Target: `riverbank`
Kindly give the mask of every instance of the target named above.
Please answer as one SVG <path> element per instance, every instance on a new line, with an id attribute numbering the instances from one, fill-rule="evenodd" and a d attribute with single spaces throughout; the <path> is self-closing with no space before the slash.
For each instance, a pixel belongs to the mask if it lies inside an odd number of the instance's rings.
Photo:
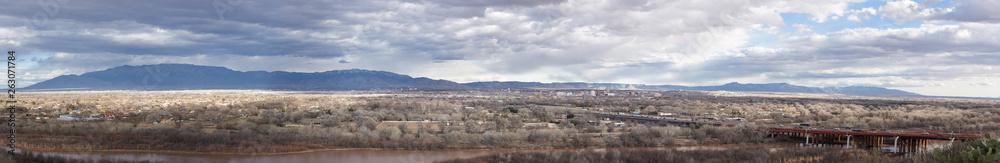
<path id="1" fill-rule="evenodd" d="M 260 155 L 200 153 L 150 151 L 129 151 L 125 150 L 107 151 L 87 151 L 65 152 L 40 151 L 35 153 L 51 155 L 81 160 L 90 160 L 105 159 L 135 161 L 168 162 L 230 162 L 234 161 L 241 162 L 280 162 L 284 161 L 293 162 L 433 162 L 457 159 L 470 158 L 498 154 L 525 152 L 536 152 L 541 153 L 565 151 L 578 152 L 649 149 L 654 150 L 679 151 L 715 151 L 732 149 L 759 148 L 777 149 L 796 148 L 793 144 L 759 144 L 755 145 L 723 145 L 701 146 L 653 147 L 605 148 L 555 149 L 534 149 L 528 150 L 506 149 L 477 149 L 455 150 L 406 150 L 363 148 L 349 148 L 333 149 L 277 154 Z"/>
<path id="2" fill-rule="evenodd" d="M 754 146 L 741 148 L 705 148 L 706 150 L 678 150 L 646 149 L 642 148 L 636 149 L 612 149 L 600 150 L 568 151 L 532 152 L 499 153 L 469 158 L 462 158 L 440 161 L 447 163 L 510 162 L 899 162 L 906 161 L 927 162 L 926 157 L 910 158 L 892 157 L 886 154 L 857 149 L 847 149 L 836 147 L 801 147 L 773 148 Z"/>
<path id="3" fill-rule="evenodd" d="M 119 152 L 152 152 L 186 154 L 224 154 L 247 155 L 278 155 L 330 150 L 346 150 L 359 149 L 382 150 L 504 150 L 539 150 L 568 149 L 605 148 L 615 148 L 615 146 L 562 146 L 556 147 L 545 145 L 537 145 L 513 146 L 509 145 L 497 146 L 480 145 L 470 146 L 458 144 L 438 142 L 433 144 L 451 144 L 432 148 L 406 148 L 402 147 L 392 148 L 364 147 L 347 147 L 330 144 L 325 144 L 305 142 L 261 143 L 250 141 L 242 141 L 238 144 L 227 143 L 207 144 L 196 144 L 192 142 L 171 140 L 176 138 L 164 138 L 156 136 L 146 136 L 124 135 L 119 134 L 75 136 L 27 133 L 24 139 L 20 141 L 19 149 L 24 150 L 56 152 L 81 152 L 96 151 Z M 717 141 L 710 141 L 700 144 L 696 140 L 676 138 L 669 145 L 663 144 L 652 146 L 638 146 L 642 147 L 668 147 L 722 144 Z M 573 140 L 560 140 L 564 142 Z M 170 150 L 173 148 L 182 150 Z"/>
<path id="4" fill-rule="evenodd" d="M 416 149 L 388 148 L 335 148 L 313 149 L 300 151 L 280 152 L 253 153 L 237 152 L 211 152 L 191 151 L 169 150 L 150 150 L 128 149 L 90 149 L 86 150 L 80 149 L 67 149 L 45 148 L 26 147 L 18 149 L 39 152 L 57 152 L 61 153 L 68 152 L 120 152 L 143 153 L 179 154 L 202 155 L 233 155 L 256 156 L 295 154 L 316 152 L 333 151 L 364 150 L 371 150 L 375 151 L 382 150 L 411 150 L 434 151 L 450 151 L 454 150 L 477 151 L 534 151 L 557 150 L 587 150 L 591 149 L 626 148 L 675 148 L 683 150 L 702 149 L 711 149 L 717 147 L 737 146 L 741 144 L 716 144 L 712 145 L 691 145 L 669 146 L 647 147 L 596 147 L 574 148 L 464 148 L 442 149 L 428 149 L 430 150 Z M 766 145 L 774 143 L 763 143 L 761 144 L 742 144 L 743 145 Z M 792 145 L 790 143 L 786 145 Z"/>

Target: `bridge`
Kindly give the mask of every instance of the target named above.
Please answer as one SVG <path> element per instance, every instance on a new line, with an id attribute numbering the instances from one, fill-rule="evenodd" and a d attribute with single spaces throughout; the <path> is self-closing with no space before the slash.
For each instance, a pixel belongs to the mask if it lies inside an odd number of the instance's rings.
<path id="1" fill-rule="evenodd" d="M 806 139 L 805 143 L 810 144 L 818 143 L 843 144 L 848 144 L 849 147 L 853 146 L 862 147 L 881 147 L 886 146 L 887 140 L 892 141 L 894 149 L 900 152 L 907 152 L 920 150 L 924 147 L 928 145 L 928 140 L 971 140 L 980 138 L 982 133 L 962 133 L 913 129 L 886 129 L 818 126 L 812 126 L 796 124 L 756 124 L 755 122 L 733 121 L 723 121 L 705 118 L 687 117 L 664 117 L 643 115 L 615 114 L 603 112 L 594 112 L 598 117 L 605 118 L 649 123 L 696 127 L 705 125 L 722 126 L 734 126 L 742 124 L 748 124 L 760 126 L 770 132 L 772 136 L 779 135 L 802 138 Z"/>

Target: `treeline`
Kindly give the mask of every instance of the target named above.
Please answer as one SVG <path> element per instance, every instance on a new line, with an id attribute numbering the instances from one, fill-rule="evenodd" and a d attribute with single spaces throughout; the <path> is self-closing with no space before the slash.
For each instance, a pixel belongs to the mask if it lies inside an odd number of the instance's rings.
<path id="1" fill-rule="evenodd" d="M 704 115 L 723 117 L 737 116 L 753 120 L 768 120 L 774 123 L 805 123 L 829 126 L 835 126 L 908 129 L 917 128 L 936 130 L 952 130 L 960 132 L 1000 132 L 1000 102 L 993 101 L 953 100 L 882 99 L 837 99 L 742 97 L 712 97 L 696 96 L 695 97 L 627 98 L 567 97 L 562 98 L 530 99 L 525 103 L 556 104 L 618 112 L 630 112 L 638 110 L 643 114 L 672 113 L 691 116 Z"/>
<path id="2" fill-rule="evenodd" d="M 594 127 L 601 129 L 551 128 L 519 129 L 508 131 L 495 131 L 469 132 L 457 126 L 447 126 L 444 130 L 438 131 L 423 127 L 411 128 L 392 126 L 374 129 L 361 125 L 354 130 L 337 127 L 308 126 L 302 127 L 280 127 L 273 125 L 261 125 L 248 122 L 239 122 L 235 130 L 217 129 L 209 133 L 202 128 L 200 123 L 185 123 L 153 124 L 148 128 L 141 125 L 117 122 L 49 123 L 30 122 L 19 131 L 21 146 L 27 149 L 72 150 L 90 150 L 113 149 L 138 150 L 160 150 L 255 153 L 287 152 L 340 147 L 357 148 L 426 149 L 513 148 L 573 148 L 596 147 L 649 147 L 683 145 L 759 143 L 764 142 L 766 133 L 755 126 L 723 127 L 708 126 L 696 129 L 673 126 L 653 126 L 645 125 L 623 128 L 609 128 L 616 132 L 610 132 L 603 126 Z"/>
<path id="3" fill-rule="evenodd" d="M 123 103 L 114 98 L 130 97 L 125 95 L 112 95 L 93 97 L 60 96 L 52 97 L 27 95 L 40 101 L 22 102 L 22 106 L 38 108 L 24 111 L 62 114 L 77 109 L 85 113 L 98 113 L 102 110 L 130 111 L 135 112 L 129 119 L 119 119 L 135 123 L 146 123 L 157 122 L 163 119 L 184 120 L 194 120 L 211 123 L 231 122 L 235 119 L 246 118 L 257 124 L 279 124 L 298 123 L 304 119 L 324 117 L 324 125 L 331 126 L 346 122 L 383 121 L 464 121 L 471 120 L 514 124 L 528 122 L 546 122 L 559 115 L 573 114 L 579 116 L 575 125 L 587 120 L 598 120 L 594 117 L 589 117 L 579 108 L 621 112 L 630 112 L 638 110 L 643 114 L 672 113 L 683 115 L 739 116 L 753 120 L 767 119 L 777 123 L 805 123 L 835 126 L 886 128 L 921 128 L 939 130 L 978 131 L 995 132 L 1000 130 L 1000 103 L 987 101 L 889 99 L 833 99 L 742 97 L 720 97 L 700 96 L 649 98 L 625 97 L 546 97 L 525 96 L 484 98 L 414 97 L 368 97 L 334 98 L 326 96 L 310 95 L 165 95 L 136 99 L 133 103 Z M 171 100 L 163 99 L 187 99 L 191 102 Z M 490 115 L 507 116 L 504 118 L 495 118 Z M 483 130 L 501 130 L 494 127 Z M 32 105 L 37 102 L 45 103 Z"/>
<path id="4" fill-rule="evenodd" d="M 695 97 L 646 98 L 632 97 L 550 97 L 528 96 L 498 97 L 355 97 L 351 96 L 280 94 L 197 95 L 183 94 L 121 95 L 89 97 L 41 96 L 28 94 L 39 101 L 25 102 L 19 113 L 47 113 L 51 116 L 63 114 L 79 115 L 70 108 L 92 113 L 130 111 L 131 116 L 108 121 L 66 122 L 42 119 L 19 122 L 18 131 L 20 147 L 38 149 L 73 150 L 117 149 L 258 153 L 283 152 L 342 147 L 363 148 L 426 149 L 624 147 L 645 147 L 710 144 L 749 144 L 765 142 L 767 133 L 750 124 L 736 127 L 711 127 L 692 128 L 628 122 L 625 126 L 614 126 L 582 109 L 628 112 L 638 110 L 645 115 L 662 112 L 719 117 L 738 116 L 753 120 L 768 120 L 780 123 L 809 123 L 819 125 L 888 128 L 919 128 L 989 132 L 1000 131 L 1000 109 L 991 103 L 906 101 L 892 100 L 854 100 L 779 98 Z M 383 121 L 428 121 L 420 124 L 388 124 Z M 133 103 L 122 103 L 131 97 Z M 47 102 L 35 105 L 26 103 Z"/>

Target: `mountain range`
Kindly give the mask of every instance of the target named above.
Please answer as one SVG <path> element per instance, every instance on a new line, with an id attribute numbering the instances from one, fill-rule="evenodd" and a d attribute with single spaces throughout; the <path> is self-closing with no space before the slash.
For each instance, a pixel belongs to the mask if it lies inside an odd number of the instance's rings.
<path id="1" fill-rule="evenodd" d="M 252 89 L 275 90 L 362 90 L 385 89 L 420 90 L 467 90 L 484 89 L 488 90 L 505 89 L 612 89 L 729 91 L 764 92 L 830 93 L 839 94 L 890 95 L 920 95 L 915 93 L 898 90 L 875 87 L 856 86 L 846 87 L 814 87 L 798 86 L 785 83 L 753 84 L 730 83 L 717 86 L 693 86 L 659 85 L 605 83 L 551 83 L 529 82 L 483 82 L 461 83 L 445 80 L 437 80 L 424 77 L 413 77 L 390 72 L 358 69 L 339 70 L 309 73 L 277 71 L 268 72 L 262 71 L 237 71 L 222 67 L 181 64 L 156 64 L 158 65 L 121 66 L 79 75 L 64 75 L 29 86 L 23 89 L 40 91 L 51 90 L 180 90 L 203 89 Z"/>

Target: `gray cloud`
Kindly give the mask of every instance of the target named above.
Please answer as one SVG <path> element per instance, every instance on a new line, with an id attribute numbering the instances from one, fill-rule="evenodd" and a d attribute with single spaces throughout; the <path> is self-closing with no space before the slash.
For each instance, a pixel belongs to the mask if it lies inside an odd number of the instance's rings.
<path id="1" fill-rule="evenodd" d="M 1000 1 L 994 0 L 957 0 L 948 4 L 943 7 L 928 7 L 932 4 L 940 2 L 936 0 L 927 1 L 920 3 L 908 0 L 894 1 L 887 2 L 887 4 L 878 10 L 883 12 L 885 17 L 900 20 L 919 20 L 942 21 L 975 22 L 990 22 L 995 23 L 1000 22 L 1000 18 L 997 14 L 995 7 L 1000 5 Z"/>
<path id="2" fill-rule="evenodd" d="M 531 7 L 540 5 L 544 5 L 557 4 L 565 2 L 567 0 L 437 0 L 436 2 L 443 4 L 450 5 L 460 6 L 477 7 L 484 7 L 507 6 L 520 6 Z"/>
<path id="3" fill-rule="evenodd" d="M 461 1 L 457 0 L 329 1 L 243 1 L 239 4 L 223 4 L 230 7 L 220 14 L 212 1 L 181 0 L 177 1 L 73 1 L 58 5 L 58 13 L 47 17 L 48 22 L 42 26 L 32 25 L 33 14 L 45 11 L 34 1 L 12 1 L 0 13 L 0 46 L 16 47 L 33 56 L 29 63 L 40 65 L 30 71 L 40 77 L 94 71 L 126 64 L 187 63 L 229 67 L 238 70 L 326 71 L 336 69 L 359 68 L 385 70 L 417 76 L 468 81 L 483 79 L 503 79 L 527 81 L 571 81 L 701 85 L 740 82 L 787 82 L 817 86 L 861 84 L 911 86 L 946 80 L 971 80 L 975 77 L 999 78 L 991 66 L 1000 62 L 1000 41 L 992 37 L 1000 33 L 994 13 L 982 6 L 995 6 L 996 1 L 957 1 L 940 8 L 928 8 L 929 1 L 924 4 L 894 1 L 885 6 L 859 10 L 846 8 L 859 0 L 788 1 L 782 0 L 665 1 L 654 0 L 601 1 L 597 0 L 567 1 L 563 0 Z M 870 16 L 904 20 L 955 21 L 954 25 L 924 25 L 920 27 L 890 29 L 852 28 L 826 33 L 767 31 L 780 38 L 776 47 L 758 47 L 749 42 L 759 27 L 794 27 L 803 25 L 785 24 L 781 13 L 807 13 L 814 21 L 825 22 L 836 16 L 857 21 L 869 20 Z"/>

